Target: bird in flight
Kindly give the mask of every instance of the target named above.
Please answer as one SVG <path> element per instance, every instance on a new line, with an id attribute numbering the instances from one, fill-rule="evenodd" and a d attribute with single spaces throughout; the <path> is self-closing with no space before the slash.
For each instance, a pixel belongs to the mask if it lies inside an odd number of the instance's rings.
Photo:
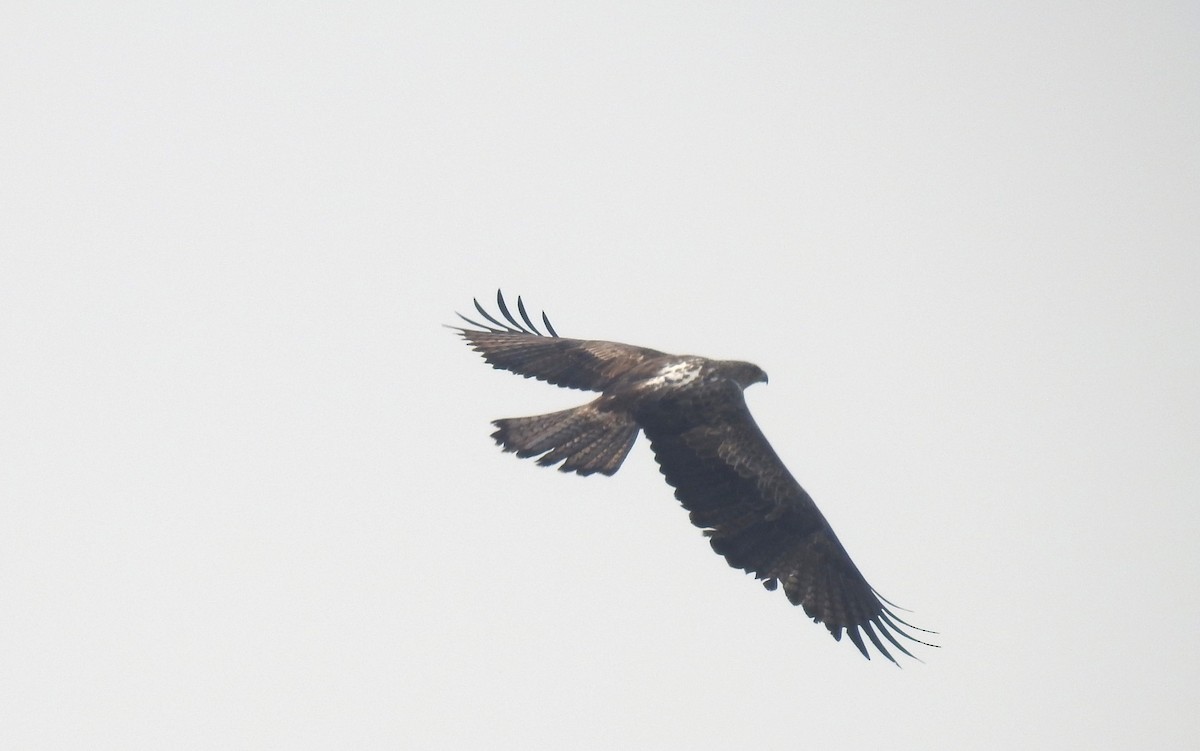
<path id="1" fill-rule="evenodd" d="M 904 627 L 932 634 L 901 619 L 866 581 L 809 495 L 789 473 L 751 416 L 742 391 L 768 378 L 754 363 L 675 355 L 621 343 L 560 337 L 543 312 L 544 335 L 530 318 L 520 296 L 513 315 L 499 291 L 496 303 L 502 320 L 473 301 L 484 324 L 458 314 L 472 328 L 452 327 L 494 367 L 563 387 L 601 393 L 594 401 L 569 409 L 542 415 L 495 420 L 493 438 L 506 451 L 579 475 L 616 473 L 641 430 L 647 436 L 659 467 L 695 526 L 703 529 L 715 551 L 733 567 L 753 574 L 770 591 L 781 585 L 785 596 L 840 641 L 843 632 L 868 660 L 872 656 L 863 637 L 890 661 L 896 662 L 887 645 L 910 657 L 914 656 L 896 637 L 935 647 L 905 632 Z"/>

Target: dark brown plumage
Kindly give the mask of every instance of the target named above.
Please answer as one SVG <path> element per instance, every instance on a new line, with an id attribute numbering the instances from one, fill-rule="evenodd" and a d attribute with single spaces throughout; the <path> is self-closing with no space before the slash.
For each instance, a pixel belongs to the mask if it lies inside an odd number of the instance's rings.
<path id="1" fill-rule="evenodd" d="M 650 349 L 612 342 L 560 338 L 543 313 L 546 336 L 533 324 L 520 297 L 514 317 L 500 293 L 496 296 L 502 321 L 474 302 L 484 324 L 460 315 L 472 327 L 456 329 L 494 367 L 569 388 L 602 392 L 598 398 L 582 406 L 545 415 L 495 420 L 495 441 L 520 457 L 537 457 L 540 464 L 583 475 L 616 473 L 640 431 L 645 432 L 663 474 L 695 525 L 705 530 L 713 548 L 732 565 L 756 576 L 771 591 L 781 583 L 786 597 L 840 640 L 844 631 L 863 655 L 871 658 L 863 634 L 888 660 L 895 661 L 884 642 L 912 657 L 893 634 L 924 644 L 900 628 L 906 626 L 923 632 L 895 615 L 863 577 L 808 494 L 790 474 L 752 418 L 742 394 L 747 386 L 768 380 L 765 373 L 753 363 L 671 355 Z"/>

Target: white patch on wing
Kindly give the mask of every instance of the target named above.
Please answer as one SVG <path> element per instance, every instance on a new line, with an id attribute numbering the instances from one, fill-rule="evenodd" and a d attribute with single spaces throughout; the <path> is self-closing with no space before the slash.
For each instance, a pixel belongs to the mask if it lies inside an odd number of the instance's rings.
<path id="1" fill-rule="evenodd" d="M 643 388 L 676 387 L 688 384 L 698 379 L 701 372 L 701 364 L 694 360 L 682 360 L 665 365 L 653 376 L 643 382 Z"/>

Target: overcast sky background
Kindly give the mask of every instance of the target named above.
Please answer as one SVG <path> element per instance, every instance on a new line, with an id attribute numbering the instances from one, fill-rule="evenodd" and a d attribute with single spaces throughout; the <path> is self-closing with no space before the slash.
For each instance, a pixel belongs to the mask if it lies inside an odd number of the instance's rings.
<path id="1" fill-rule="evenodd" d="M 0 744 L 8 748 L 1193 748 L 1200 731 L 1200 510 L 1200 14 L 1195 3 L 550 3 L 8 4 L 0 19 L 0 600 Z M 588 397 L 491 370 L 441 325 L 500 287 L 550 314 L 560 333 L 759 363 L 772 378 L 747 396 L 765 435 L 823 509 L 868 580 L 941 643 L 900 668 L 862 656 L 714 554 L 664 484 L 642 440 L 616 478 L 564 476 L 497 451 L 489 420 L 560 409 Z"/>

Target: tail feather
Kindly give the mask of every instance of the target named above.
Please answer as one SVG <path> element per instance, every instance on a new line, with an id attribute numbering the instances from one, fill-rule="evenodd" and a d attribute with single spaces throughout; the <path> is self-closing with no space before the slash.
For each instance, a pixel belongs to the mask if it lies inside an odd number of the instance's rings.
<path id="1" fill-rule="evenodd" d="M 628 414 L 598 409 L 590 403 L 578 407 L 558 412 L 528 417 L 499 419 L 493 422 L 497 429 L 492 436 L 504 449 L 521 457 L 540 457 L 537 462 L 545 467 L 561 463 L 560 471 L 589 475 L 598 472 L 610 476 L 617 471 L 636 439 L 639 428 Z"/>

